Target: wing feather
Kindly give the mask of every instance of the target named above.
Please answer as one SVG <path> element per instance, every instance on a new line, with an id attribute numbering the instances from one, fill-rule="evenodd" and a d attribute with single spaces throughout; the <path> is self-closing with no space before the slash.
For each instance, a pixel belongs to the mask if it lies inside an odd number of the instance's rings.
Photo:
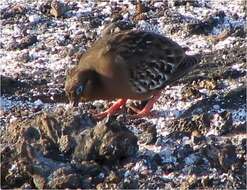
<path id="1" fill-rule="evenodd" d="M 160 89 L 172 79 L 173 75 L 177 73 L 177 69 L 181 67 L 180 65 L 183 61 L 186 56 L 184 50 L 175 42 L 170 39 L 160 35 L 154 33 L 141 31 L 127 31 L 114 34 L 107 39 L 106 43 L 108 50 L 105 54 L 109 53 L 112 55 L 116 55 L 122 57 L 128 69 L 129 73 L 129 81 L 131 85 L 133 90 L 138 93 L 145 93 L 152 90 Z"/>

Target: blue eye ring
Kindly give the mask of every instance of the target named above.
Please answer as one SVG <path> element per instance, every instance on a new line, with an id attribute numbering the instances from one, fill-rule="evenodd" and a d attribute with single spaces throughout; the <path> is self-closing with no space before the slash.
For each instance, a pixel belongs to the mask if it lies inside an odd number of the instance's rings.
<path id="1" fill-rule="evenodd" d="M 81 95 L 84 89 L 83 85 L 81 85 L 77 87 L 76 90 L 76 94 L 77 96 Z"/>

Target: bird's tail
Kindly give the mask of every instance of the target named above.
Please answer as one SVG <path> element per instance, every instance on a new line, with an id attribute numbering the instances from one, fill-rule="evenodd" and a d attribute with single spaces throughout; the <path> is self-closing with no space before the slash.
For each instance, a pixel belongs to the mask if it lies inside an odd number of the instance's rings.
<path id="1" fill-rule="evenodd" d="M 182 62 L 179 65 L 177 69 L 182 71 L 185 70 L 190 70 L 201 61 L 201 56 L 200 54 L 196 54 L 194 55 L 186 55 Z"/>
<path id="2" fill-rule="evenodd" d="M 182 77 L 193 69 L 193 67 L 197 65 L 201 60 L 202 56 L 200 54 L 196 54 L 194 55 L 186 55 L 182 61 L 175 70 L 173 74 L 174 78 L 173 76 L 170 80 L 170 82 L 173 82 Z"/>

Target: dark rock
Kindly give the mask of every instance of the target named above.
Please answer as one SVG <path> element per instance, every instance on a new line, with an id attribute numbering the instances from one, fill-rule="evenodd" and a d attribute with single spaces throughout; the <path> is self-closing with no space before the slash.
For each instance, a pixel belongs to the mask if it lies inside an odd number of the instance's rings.
<path id="1" fill-rule="evenodd" d="M 70 8 L 66 5 L 68 4 L 63 3 L 58 0 L 54 0 L 51 2 L 51 6 L 50 13 L 51 15 L 57 18 L 63 16 L 64 16 L 65 12 Z"/>
<path id="2" fill-rule="evenodd" d="M 201 154 L 207 158 L 207 159 L 210 163 L 212 167 L 219 168 L 220 166 L 219 167 L 218 155 L 220 152 L 219 148 L 216 146 L 212 144 L 208 144 L 206 145 L 205 145 L 199 149 L 200 154 Z"/>
<path id="3" fill-rule="evenodd" d="M 28 141 L 29 142 L 33 141 L 31 140 L 35 141 L 38 141 L 41 137 L 40 131 L 36 128 L 32 127 L 30 127 L 26 129 L 23 134 L 24 139 Z"/>
<path id="4" fill-rule="evenodd" d="M 199 5 L 198 1 L 196 0 L 174 0 L 173 2 L 175 7 L 176 6 L 183 6 L 190 5 L 188 6 L 198 7 Z"/>
<path id="5" fill-rule="evenodd" d="M 194 87 L 190 87 L 186 86 L 182 88 L 182 96 L 184 100 L 191 98 L 199 98 L 201 95 L 200 91 L 196 88 Z"/>
<path id="6" fill-rule="evenodd" d="M 102 22 L 102 19 L 97 17 L 95 18 L 90 19 L 90 26 L 93 30 L 93 28 L 99 28 L 97 27 L 101 26 Z"/>
<path id="7" fill-rule="evenodd" d="M 211 16 L 206 19 L 198 22 L 199 23 L 193 23 L 188 25 L 187 28 L 188 32 L 191 34 L 195 34 L 199 35 L 202 34 L 207 35 L 212 31 L 213 27 L 217 26 L 218 22 L 218 21 L 215 17 Z"/>
<path id="8" fill-rule="evenodd" d="M 22 166 L 27 163 L 24 160 L 16 158 L 17 155 L 15 150 L 13 150 L 13 154 L 9 155 L 11 156 L 7 158 L 5 154 L 4 158 L 5 159 L 1 161 L 1 173 L 2 171 L 1 179 L 3 179 L 1 182 L 3 187 L 10 188 L 16 188 L 21 186 L 26 182 L 30 181 L 30 177 L 27 172 Z M 1 152 L 4 154 L 7 152 Z"/>
<path id="9" fill-rule="evenodd" d="M 193 153 L 189 155 L 184 159 L 184 160 L 187 165 L 199 165 L 203 163 L 202 157 L 201 154 L 197 153 Z"/>
<path id="10" fill-rule="evenodd" d="M 233 69 L 235 70 L 231 69 L 229 69 L 224 72 L 222 77 L 226 79 L 237 79 L 246 75 L 246 71 L 244 71 Z"/>
<path id="11" fill-rule="evenodd" d="M 220 19 L 224 19 L 224 18 L 226 15 L 224 11 L 223 10 L 221 11 L 217 11 L 215 14 L 215 16 L 219 17 Z"/>
<path id="12" fill-rule="evenodd" d="M 19 187 L 27 181 L 30 180 L 30 179 L 26 173 L 20 167 L 22 163 L 16 159 L 16 151 L 13 145 L 9 146 L 3 147 L 1 149 L 1 163 L 0 167 L 1 171 L 1 187 L 4 188 L 8 188 L 6 189 L 12 188 Z"/>
<path id="13" fill-rule="evenodd" d="M 117 172 L 111 171 L 110 171 L 109 175 L 106 177 L 103 183 L 99 183 L 97 186 L 97 189 L 118 189 L 120 188 L 119 185 L 118 185 L 121 180 L 121 178 Z"/>
<path id="14" fill-rule="evenodd" d="M 70 9 L 67 3 L 63 3 L 62 1 L 56 0 L 48 0 L 50 1 L 45 1 L 40 5 L 39 9 L 41 12 L 42 13 L 48 16 L 53 16 L 57 18 L 60 17 L 64 17 L 66 12 Z"/>
<path id="15" fill-rule="evenodd" d="M 85 188 L 89 186 L 82 176 L 79 174 L 74 173 L 74 172 L 72 169 L 68 168 L 60 168 L 56 170 L 47 178 L 50 178 L 51 180 L 47 185 L 49 188 L 56 189 L 72 188 L 73 189 L 80 187 L 81 188 Z"/>
<path id="16" fill-rule="evenodd" d="M 7 93 L 5 94 L 15 94 L 15 93 L 18 89 L 26 86 L 26 84 L 17 80 L 18 79 L 13 79 L 13 78 L 1 75 L 0 74 L 1 89 L 1 93 L 3 94 Z"/>
<path id="17" fill-rule="evenodd" d="M 247 139 L 245 138 L 243 139 L 242 139 L 241 143 L 241 147 L 246 155 L 247 147 Z"/>
<path id="18" fill-rule="evenodd" d="M 246 88 L 243 84 L 242 86 L 236 88 L 225 94 L 224 95 L 223 100 L 224 102 L 224 106 L 229 109 L 239 108 L 239 106 L 241 106 L 245 104 L 246 102 Z"/>
<path id="19" fill-rule="evenodd" d="M 123 182 L 121 183 L 120 184 L 121 189 L 137 189 L 139 188 L 138 181 L 138 177 L 137 179 L 134 175 L 133 177 L 134 174 L 130 173 L 131 174 L 133 175 L 131 175 L 125 176 Z"/>
<path id="20" fill-rule="evenodd" d="M 220 112 L 219 117 L 217 117 L 221 122 L 221 124 L 217 126 L 216 125 L 216 129 L 220 135 L 222 135 L 230 132 L 231 130 L 232 132 L 233 127 L 233 123 L 232 114 L 230 112 L 226 111 L 225 111 L 221 113 Z"/>
<path id="21" fill-rule="evenodd" d="M 76 162 L 72 164 L 72 167 L 75 167 L 78 172 L 89 175 L 90 176 L 95 176 L 99 175 L 100 172 L 102 172 L 102 169 L 100 165 L 94 161 L 83 161 L 81 162 Z"/>
<path id="22" fill-rule="evenodd" d="M 147 169 L 143 169 L 140 173 L 140 174 L 145 175 L 149 173 L 151 171 L 156 171 L 157 167 L 157 163 L 156 162 L 155 157 L 148 156 L 142 155 L 144 156 L 139 156 L 138 159 L 138 166 L 141 166 L 138 168 L 142 168 L 142 166 Z M 161 160 L 159 161 L 162 162 L 162 158 L 160 157 Z"/>
<path id="23" fill-rule="evenodd" d="M 175 171 L 177 168 L 175 164 L 171 163 L 165 163 L 163 164 L 162 165 L 162 171 L 167 174 L 168 174 Z"/>
<path id="24" fill-rule="evenodd" d="M 244 27 L 240 26 L 236 27 L 233 29 L 232 34 L 233 36 L 242 38 L 246 38 L 246 33 Z"/>
<path id="25" fill-rule="evenodd" d="M 177 153 L 177 158 L 181 160 L 184 160 L 185 156 L 186 157 L 193 152 L 193 148 L 188 144 L 187 144 L 183 146 L 178 148 L 179 149 L 175 150 L 175 153 Z"/>
<path id="26" fill-rule="evenodd" d="M 77 163 L 77 165 L 72 165 L 68 162 L 62 162 L 50 159 L 46 157 L 42 153 L 37 151 L 37 147 L 33 142 L 31 146 L 25 142 L 19 142 L 14 152 L 16 152 L 12 156 L 7 158 L 7 152 L 1 152 L 5 154 L 3 162 L 1 162 L 1 168 L 6 168 L 6 174 L 4 174 L 4 180 L 2 181 L 6 187 L 20 187 L 25 181 L 27 182 L 32 180 L 34 184 L 33 189 L 34 187 L 38 188 L 91 188 L 90 184 L 88 180 L 88 176 L 92 177 L 98 175 L 101 170 L 97 164 L 93 162 L 86 162 Z M 11 169 L 13 163 L 17 164 L 15 169 Z M 8 165 L 8 164 L 6 159 L 12 163 Z M 13 158 L 15 162 L 11 161 Z"/>
<path id="27" fill-rule="evenodd" d="M 38 41 L 37 38 L 38 37 L 33 35 L 29 35 L 27 36 L 22 39 L 21 39 L 20 43 L 17 48 L 23 49 L 27 48 L 27 47 L 32 45 Z"/>
<path id="28" fill-rule="evenodd" d="M 158 165 L 162 165 L 162 159 L 160 155 L 159 154 L 155 154 L 152 158 L 153 161 Z"/>
<path id="29" fill-rule="evenodd" d="M 237 153 L 236 155 L 236 150 L 235 146 L 231 144 L 228 144 L 226 145 L 222 148 L 218 154 L 219 158 L 218 156 L 219 163 L 224 170 L 226 171 L 230 170 L 232 166 L 238 162 Z"/>
<path id="30" fill-rule="evenodd" d="M 201 143 L 206 141 L 206 137 L 202 135 L 199 131 L 195 130 L 196 131 L 193 131 L 191 135 L 191 139 L 193 144 L 201 144 Z"/>
<path id="31" fill-rule="evenodd" d="M 39 8 L 39 9 L 41 12 L 42 13 L 48 15 L 50 14 L 51 4 L 49 1 L 44 1 L 46 2 L 42 2 L 42 3 Z"/>
<path id="32" fill-rule="evenodd" d="M 154 125 L 146 125 L 146 123 L 144 123 L 140 125 L 137 127 L 142 129 L 141 130 L 139 138 L 139 142 L 145 144 L 153 144 L 155 143 L 157 139 L 157 135 L 156 126 Z"/>
<path id="33" fill-rule="evenodd" d="M 30 59 L 29 52 L 24 52 L 22 53 L 17 56 L 17 61 L 24 62 L 22 63 L 27 63 Z"/>
<path id="34" fill-rule="evenodd" d="M 2 154 L 1 168 L 5 169 L 6 173 L 2 173 L 4 187 L 20 187 L 25 183 L 32 181 L 32 188 L 81 188 L 93 188 L 89 184 L 91 183 L 88 175 L 92 177 L 98 175 L 101 171 L 100 166 L 94 162 L 85 161 L 72 164 L 71 156 L 76 145 L 74 137 L 79 133 L 85 129 L 84 127 L 92 126 L 85 115 L 75 116 L 74 117 L 73 112 L 61 112 L 49 113 L 41 113 L 26 120 L 20 120 L 10 125 L 3 138 L 8 139 L 8 143 L 13 144 L 13 149 L 3 149 Z M 16 169 L 11 169 L 13 164 L 16 164 Z M 67 113 L 71 117 L 65 117 Z"/>
<path id="35" fill-rule="evenodd" d="M 106 160 L 114 162 L 114 161 L 134 155 L 138 149 L 137 143 L 137 139 L 124 125 L 113 120 L 109 119 L 109 121 L 104 120 L 100 123 L 94 128 L 85 130 L 80 135 L 77 140 L 77 145 L 73 154 L 73 157 L 77 160 L 93 160 L 102 161 Z"/>
<path id="36" fill-rule="evenodd" d="M 182 118 L 174 120 L 169 126 L 169 129 L 173 130 L 171 131 L 189 132 L 191 133 L 192 131 L 197 130 L 201 132 L 202 134 L 207 132 L 210 128 L 210 118 L 208 114 L 201 114 L 199 115 L 193 115 L 190 117 Z"/>
<path id="37" fill-rule="evenodd" d="M 22 49 L 20 50 L 27 48 L 35 43 L 38 42 L 37 37 L 38 36 L 32 35 L 29 35 L 22 37 L 19 42 L 16 42 L 15 38 L 10 44 L 8 44 L 7 50 L 11 50 Z"/>
<path id="38" fill-rule="evenodd" d="M 14 17 L 18 15 L 21 16 L 25 14 L 26 12 L 26 8 L 23 6 L 19 4 L 14 4 L 16 5 L 13 5 L 4 9 L 1 10 L 0 14 L 0 18 L 3 19 L 7 19 L 11 17 Z"/>
<path id="39" fill-rule="evenodd" d="M 204 169 L 201 165 L 197 166 L 199 165 L 191 165 L 187 168 L 186 169 L 188 170 L 188 174 L 191 175 L 200 175 L 204 173 L 205 173 L 206 169 L 205 171 L 205 167 Z"/>

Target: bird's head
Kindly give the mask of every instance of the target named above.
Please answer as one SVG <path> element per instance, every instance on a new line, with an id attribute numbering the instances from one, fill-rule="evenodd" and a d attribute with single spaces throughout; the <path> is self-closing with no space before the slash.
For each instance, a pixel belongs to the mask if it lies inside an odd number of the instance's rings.
<path id="1" fill-rule="evenodd" d="M 81 69 L 76 67 L 71 69 L 67 72 L 67 74 L 65 84 L 65 91 L 68 97 L 70 104 L 74 105 L 72 106 L 77 106 L 80 101 L 84 101 L 90 98 L 90 94 L 92 93 L 96 75 L 94 71 L 90 70 L 79 70 Z"/>

